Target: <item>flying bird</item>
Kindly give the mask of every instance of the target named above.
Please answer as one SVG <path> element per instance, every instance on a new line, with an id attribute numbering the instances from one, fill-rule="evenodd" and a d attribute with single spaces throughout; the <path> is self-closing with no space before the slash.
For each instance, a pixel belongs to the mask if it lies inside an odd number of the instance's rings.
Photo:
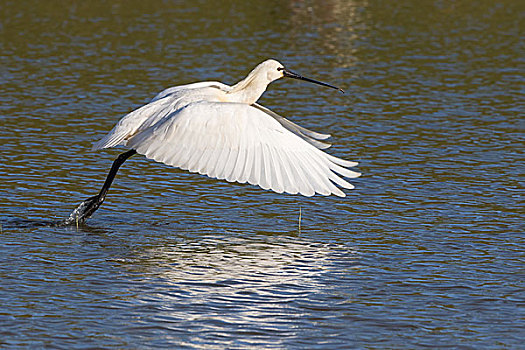
<path id="1" fill-rule="evenodd" d="M 248 183 L 280 193 L 300 194 L 306 196 L 317 194 L 345 197 L 345 193 L 339 187 L 350 189 L 355 187 L 341 177 L 354 178 L 361 174 L 349 169 L 358 163 L 341 159 L 324 152 L 331 145 L 323 141 L 331 136 L 309 130 L 290 121 L 256 102 L 271 82 L 284 77 L 298 79 L 344 91 L 332 85 L 308 78 L 288 70 L 276 60 L 269 59 L 256 66 L 243 80 L 232 86 L 214 81 L 201 82 L 169 88 L 161 92 L 148 103 L 124 116 L 104 138 L 94 144 L 93 151 L 122 145 L 130 149 L 115 160 L 100 193 L 82 202 L 63 223 L 68 224 L 83 222 L 93 214 L 103 202 L 120 166 L 130 157 L 137 153 L 154 160 L 175 167 L 231 182 Z"/>

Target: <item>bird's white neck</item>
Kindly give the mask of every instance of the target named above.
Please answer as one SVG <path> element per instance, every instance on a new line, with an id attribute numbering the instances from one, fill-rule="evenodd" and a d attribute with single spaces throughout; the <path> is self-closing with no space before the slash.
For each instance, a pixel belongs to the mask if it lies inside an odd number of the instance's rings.
<path id="1" fill-rule="evenodd" d="M 266 77 L 256 74 L 253 70 L 247 77 L 236 84 L 232 88 L 232 90 L 227 93 L 230 102 L 236 102 L 241 103 L 252 104 L 256 102 L 264 92 L 270 82 Z"/>

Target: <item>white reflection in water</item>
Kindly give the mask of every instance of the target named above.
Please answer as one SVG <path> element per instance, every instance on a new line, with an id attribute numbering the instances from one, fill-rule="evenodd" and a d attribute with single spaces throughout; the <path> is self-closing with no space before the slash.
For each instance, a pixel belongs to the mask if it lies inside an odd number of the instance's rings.
<path id="1" fill-rule="evenodd" d="M 152 316 L 156 322 L 168 322 L 176 327 L 202 327 L 213 331 L 214 327 L 225 327 L 224 322 L 243 326 L 258 332 L 276 332 L 297 335 L 298 315 L 305 318 L 301 321 L 311 325 L 308 315 L 320 312 L 315 307 L 328 311 L 327 301 L 333 291 L 330 282 L 334 282 L 331 272 L 341 269 L 341 265 L 355 266 L 356 252 L 341 245 L 316 243 L 297 237 L 256 236 L 248 238 L 223 236 L 207 236 L 190 241 L 179 242 L 142 250 L 133 258 L 121 260 L 122 266 L 132 274 L 137 274 L 141 276 L 133 301 L 153 306 L 156 311 Z M 307 304 L 313 305 L 314 309 L 305 308 Z M 322 295 L 322 300 L 315 301 Z M 145 291 L 144 286 L 150 286 Z"/>
<path id="2" fill-rule="evenodd" d="M 218 283 L 230 280 L 256 281 L 264 279 L 264 283 L 313 283 L 318 275 L 330 267 L 330 257 L 334 250 L 345 249 L 349 255 L 356 253 L 345 248 L 323 243 L 314 243 L 298 237 L 279 237 L 249 238 L 225 236 L 208 236 L 189 241 L 146 249 L 140 252 L 136 259 L 141 261 L 140 266 L 153 270 L 168 281 L 175 283 L 182 281 L 195 281 L 201 283 Z"/>

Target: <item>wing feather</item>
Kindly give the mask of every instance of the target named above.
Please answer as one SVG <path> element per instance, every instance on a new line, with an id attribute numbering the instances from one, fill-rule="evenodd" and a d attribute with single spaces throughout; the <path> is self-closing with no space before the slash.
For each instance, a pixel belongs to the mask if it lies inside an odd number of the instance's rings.
<path id="1" fill-rule="evenodd" d="M 298 194 L 300 191 L 300 183 L 301 179 L 298 176 L 295 167 L 291 161 L 287 152 L 278 151 L 278 154 L 281 160 L 281 164 L 283 164 L 286 172 L 288 174 L 287 183 L 284 184 L 284 191 L 291 194 Z"/>
<path id="2" fill-rule="evenodd" d="M 254 157 L 252 167 L 250 171 L 248 182 L 253 185 L 259 185 L 260 183 L 262 164 L 260 145 L 258 141 L 254 141 L 254 150 L 253 148 Z"/>
<path id="3" fill-rule="evenodd" d="M 237 153 L 237 157 L 234 168 L 230 177 L 225 179 L 230 182 L 237 181 L 243 183 L 246 181 L 241 181 L 242 177 L 242 173 L 247 162 L 247 148 L 246 139 L 244 133 L 241 128 L 239 139 L 239 149 Z"/>
<path id="4" fill-rule="evenodd" d="M 268 144 L 266 143 L 261 143 L 261 164 L 262 166 L 261 171 L 261 175 L 260 186 L 264 189 L 270 189 L 271 187 L 271 161 L 269 158 L 270 155 L 268 149 Z"/>
<path id="5" fill-rule="evenodd" d="M 217 177 L 216 170 L 218 163 L 219 158 L 223 152 L 224 150 L 224 143 L 223 136 L 219 134 L 214 138 L 214 140 L 215 144 L 214 144 L 212 153 L 208 163 L 207 162 L 205 174 L 213 178 Z"/>
<path id="6" fill-rule="evenodd" d="M 239 152 L 240 132 L 238 124 L 230 120 L 232 131 L 233 129 L 232 136 L 227 138 L 228 141 L 227 144 L 229 148 L 228 156 L 226 158 L 224 162 L 224 166 L 222 170 L 222 178 L 227 180 L 230 179 L 232 174 L 235 167 Z"/>
<path id="7" fill-rule="evenodd" d="M 210 162 L 212 158 L 216 151 L 217 143 L 214 135 L 212 130 L 207 130 L 206 137 L 202 137 L 203 149 L 203 153 L 197 165 L 196 172 L 202 174 L 206 174 Z"/>
<path id="8" fill-rule="evenodd" d="M 333 173 L 331 173 L 328 175 L 330 180 L 334 182 L 338 185 L 344 188 L 349 189 L 354 189 L 354 186 L 346 181 L 340 177 Z"/>
<path id="9" fill-rule="evenodd" d="M 328 174 L 327 170 L 320 165 L 321 163 L 317 162 L 310 154 L 303 154 L 303 159 L 302 159 L 305 164 L 308 164 L 309 174 L 312 180 L 312 184 L 315 184 L 314 190 L 318 193 L 324 195 L 336 194 L 333 190 L 333 183 L 332 186 L 328 178 Z"/>
<path id="10" fill-rule="evenodd" d="M 267 169 L 269 177 L 269 182 L 271 185 L 271 190 L 278 193 L 282 193 L 284 190 L 284 185 L 285 181 L 283 179 L 281 164 L 278 159 L 274 148 L 271 144 L 267 144 L 265 152 L 267 154 L 269 163 Z"/>
<path id="11" fill-rule="evenodd" d="M 253 165 L 255 157 L 255 147 L 253 138 L 249 138 L 246 134 L 244 137 L 246 141 L 246 161 L 243 167 L 238 180 L 241 183 L 245 183 L 249 181 L 249 179 Z"/>
<path id="12" fill-rule="evenodd" d="M 318 154 L 310 154 L 311 160 L 312 171 L 316 173 L 324 188 L 325 193 L 318 191 L 321 195 L 322 194 L 328 195 L 333 194 L 337 196 L 343 197 L 347 196 L 338 188 L 337 188 L 331 180 L 333 176 L 342 181 L 341 184 L 348 184 L 347 182 L 341 179 L 335 174 L 331 170 L 329 167 L 323 167 L 322 164 L 324 163 Z M 349 187 L 341 186 L 347 188 Z"/>
<path id="13" fill-rule="evenodd" d="M 183 126 L 179 124 L 177 129 L 177 133 L 173 136 L 180 142 L 173 148 L 165 148 L 169 151 L 167 152 L 171 151 L 169 157 L 168 155 L 167 160 L 165 163 L 172 166 L 176 166 L 176 164 L 181 164 L 181 159 L 187 152 L 186 148 L 188 143 L 188 139 L 190 134 Z"/>
<path id="14" fill-rule="evenodd" d="M 298 173 L 298 175 L 301 179 L 301 183 L 302 185 L 299 192 L 301 194 L 309 197 L 314 195 L 315 191 L 313 185 L 313 181 L 309 180 L 310 175 L 309 170 L 306 163 L 302 161 L 300 154 L 297 154 L 300 152 L 294 152 L 294 156 L 293 163 Z"/>
<path id="15" fill-rule="evenodd" d="M 283 161 L 288 165 L 291 173 L 290 181 L 292 182 L 293 189 L 295 193 L 299 193 L 305 196 L 311 196 L 310 192 L 313 191 L 306 182 L 306 180 L 303 175 L 303 169 L 301 168 L 301 164 L 297 161 L 298 159 L 296 152 L 296 150 L 290 150 L 287 152 L 282 152 L 281 155 L 283 157 Z"/>
<path id="16" fill-rule="evenodd" d="M 226 177 L 226 166 L 228 162 L 228 160 L 232 155 L 233 151 L 231 147 L 231 145 L 229 145 L 227 141 L 225 141 L 222 150 L 221 154 L 218 159 L 215 171 L 216 175 L 215 177 L 219 179 L 225 179 Z"/>
<path id="17" fill-rule="evenodd" d="M 327 159 L 336 164 L 340 165 L 344 167 L 353 167 L 358 165 L 359 163 L 357 162 L 349 161 L 341 159 L 326 153 L 324 153 Z"/>
<path id="18" fill-rule="evenodd" d="M 290 167 L 289 163 L 284 156 L 283 153 L 285 154 L 287 152 L 281 147 L 276 147 L 280 143 L 276 137 L 280 135 L 272 135 L 271 141 L 272 147 L 272 152 L 277 165 L 279 164 L 281 176 L 280 183 L 282 185 L 283 191 L 293 194 L 298 194 L 297 186 L 293 183 L 292 178 L 293 178 L 292 171 Z"/>
<path id="19" fill-rule="evenodd" d="M 362 174 L 342 167 L 334 163 L 331 164 L 330 165 L 330 169 L 339 174 L 343 175 L 344 177 L 353 178 L 359 177 Z"/>
<path id="20" fill-rule="evenodd" d="M 181 123 L 182 128 L 184 132 L 183 141 L 181 145 L 182 148 L 178 158 L 175 166 L 176 166 L 184 170 L 188 169 L 187 165 L 190 158 L 195 151 L 194 137 L 196 128 L 193 128 L 186 123 Z M 164 144 L 164 152 L 168 153 L 169 151 L 173 152 L 174 147 L 167 147 Z M 167 139 L 160 136 L 159 139 Z"/>

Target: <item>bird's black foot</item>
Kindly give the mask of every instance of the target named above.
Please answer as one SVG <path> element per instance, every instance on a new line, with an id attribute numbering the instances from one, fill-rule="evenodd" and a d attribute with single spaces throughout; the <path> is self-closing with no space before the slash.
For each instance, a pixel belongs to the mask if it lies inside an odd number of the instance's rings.
<path id="1" fill-rule="evenodd" d="M 98 195 L 89 198 L 84 201 L 72 211 L 68 218 L 57 223 L 58 226 L 65 226 L 76 225 L 84 223 L 100 206 L 103 203 L 107 193 L 121 165 L 130 157 L 137 153 L 133 149 L 121 154 L 120 154 L 114 162 L 106 179 Z"/>
<path id="2" fill-rule="evenodd" d="M 85 200 L 72 211 L 67 219 L 63 220 L 60 224 L 60 226 L 78 225 L 84 223 L 99 207 L 102 203 L 104 199 L 101 199 L 100 195 L 95 195 Z"/>

